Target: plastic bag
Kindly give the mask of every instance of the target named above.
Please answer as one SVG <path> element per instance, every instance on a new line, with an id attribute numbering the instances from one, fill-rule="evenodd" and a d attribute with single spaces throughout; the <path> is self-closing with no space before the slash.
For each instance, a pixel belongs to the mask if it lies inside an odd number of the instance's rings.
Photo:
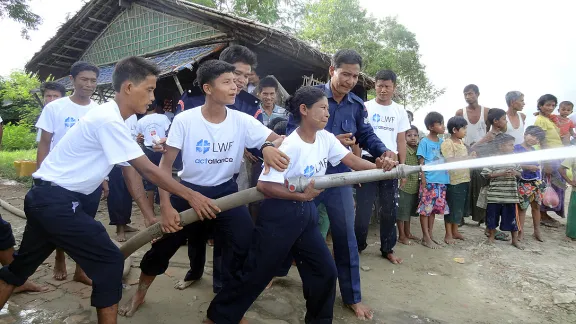
<path id="1" fill-rule="evenodd" d="M 546 183 L 546 187 L 543 194 L 542 204 L 550 208 L 556 208 L 559 204 L 560 200 L 558 195 L 554 189 L 551 185 L 551 182 L 548 180 Z"/>

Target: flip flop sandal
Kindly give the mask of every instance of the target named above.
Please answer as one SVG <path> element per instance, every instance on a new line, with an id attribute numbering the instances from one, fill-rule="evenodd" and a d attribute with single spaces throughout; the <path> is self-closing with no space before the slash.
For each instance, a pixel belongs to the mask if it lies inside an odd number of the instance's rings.
<path id="1" fill-rule="evenodd" d="M 496 240 L 505 241 L 510 241 L 510 239 L 508 235 L 505 233 L 500 231 L 495 234 L 495 238 Z"/>

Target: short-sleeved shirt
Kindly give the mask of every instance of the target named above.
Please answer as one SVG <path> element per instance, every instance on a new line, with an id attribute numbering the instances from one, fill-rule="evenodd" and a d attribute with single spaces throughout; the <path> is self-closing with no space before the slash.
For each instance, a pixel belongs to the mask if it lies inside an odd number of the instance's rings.
<path id="1" fill-rule="evenodd" d="M 48 155 L 39 168 L 32 176 L 34 178 L 52 182 L 68 190 L 84 194 L 90 194 L 100 185 L 115 165 L 138 158 L 144 154 L 138 144 L 134 141 L 115 101 L 112 100 L 86 113 L 63 137 Z"/>
<path id="2" fill-rule="evenodd" d="M 555 148 L 562 147 L 563 145 L 560 135 L 560 131 L 558 127 L 548 118 L 540 115 L 535 119 L 534 125 L 542 128 L 545 132 L 545 136 L 546 140 L 545 144 L 546 148 Z"/>
<path id="3" fill-rule="evenodd" d="M 522 177 L 521 175 L 522 180 L 530 181 L 531 180 L 541 180 L 541 173 L 540 169 L 537 171 L 522 170 Z M 515 145 L 514 148 L 514 153 L 524 153 L 534 151 L 535 149 L 531 147 L 530 149 L 526 149 L 525 147 L 520 144 L 521 145 Z M 526 163 L 521 163 L 524 165 L 528 165 L 539 166 L 539 163 L 535 162 L 528 162 Z"/>
<path id="4" fill-rule="evenodd" d="M 169 128 L 171 123 L 168 117 L 163 114 L 153 113 L 155 114 L 150 114 L 143 117 L 137 122 L 137 132 L 144 135 L 144 145 L 148 147 L 153 146 L 153 136 L 156 135 L 161 138 L 166 137 Z"/>
<path id="5" fill-rule="evenodd" d="M 297 131 L 292 132 L 283 142 L 279 149 L 290 157 L 290 163 L 287 169 L 283 172 L 279 172 L 273 169 L 266 175 L 262 174 L 258 180 L 263 181 L 284 184 L 285 180 L 290 178 L 304 176 L 308 178 L 315 176 L 320 176 L 325 175 L 329 163 L 334 166 L 339 164 L 342 159 L 348 154 L 351 154 L 349 150 L 343 146 L 337 138 L 332 134 L 325 130 L 321 130 L 316 133 L 316 138 L 314 143 L 307 143 L 302 140 Z"/>
<path id="6" fill-rule="evenodd" d="M 441 145 L 441 151 L 444 158 L 463 158 L 468 156 L 468 149 L 464 144 L 462 140 L 460 140 L 460 143 L 456 143 L 451 139 L 446 139 Z M 449 170 L 450 182 L 451 185 L 457 185 L 463 183 L 470 182 L 470 169 L 462 169 L 458 170 Z"/>
<path id="7" fill-rule="evenodd" d="M 558 115 L 557 120 L 558 120 L 557 125 L 559 128 L 561 138 L 562 137 L 569 135 L 570 135 L 570 130 L 575 128 L 575 126 L 573 122 L 570 118 L 566 117 L 566 118 L 559 116 Z"/>
<path id="8" fill-rule="evenodd" d="M 199 186 L 216 186 L 230 180 L 240 169 L 244 148 L 260 148 L 272 132 L 258 120 L 246 114 L 226 107 L 226 117 L 223 122 L 216 124 L 207 121 L 202 114 L 202 109 L 200 107 L 182 112 L 175 116 L 167 139 L 166 144 L 182 151 L 183 170 L 179 172 L 180 179 Z"/>
<path id="9" fill-rule="evenodd" d="M 489 184 L 487 194 L 487 203 L 519 203 L 519 199 L 517 179 L 515 176 L 503 176 L 501 177 L 491 178 Z M 486 179 L 492 173 L 496 173 L 503 172 L 510 169 L 520 172 L 523 170 L 516 164 L 511 164 L 509 165 L 503 165 L 495 167 L 484 167 L 481 173 Z"/>
<path id="10" fill-rule="evenodd" d="M 419 189 L 419 173 L 412 173 L 407 177 L 407 181 L 405 185 L 399 189 L 404 192 L 410 194 L 414 194 L 418 193 Z M 406 154 L 406 158 L 405 165 L 419 165 L 418 158 L 416 154 L 416 150 L 407 145 Z"/>
<path id="11" fill-rule="evenodd" d="M 443 142 L 443 138 L 439 138 L 438 142 L 433 141 L 426 137 L 420 141 L 417 152 L 417 156 L 424 158 L 424 165 L 435 164 L 439 164 L 444 163 L 444 159 L 441 152 L 441 146 Z M 425 173 L 426 183 L 449 184 L 450 182 L 449 173 L 446 171 L 426 171 Z"/>
<path id="12" fill-rule="evenodd" d="M 85 106 L 76 104 L 68 97 L 63 97 L 51 102 L 45 106 L 35 126 L 39 129 L 53 134 L 50 149 L 53 149 L 68 131 L 90 110 L 99 105 L 95 102 L 91 100 L 90 104 Z"/>
<path id="13" fill-rule="evenodd" d="M 270 122 L 276 118 L 287 118 L 286 110 L 283 108 L 277 105 L 275 105 L 271 114 L 269 117 L 264 109 L 265 108 L 261 108 L 263 120 L 263 125 L 268 126 Z"/>
<path id="14" fill-rule="evenodd" d="M 390 105 L 386 106 L 377 103 L 375 98 L 365 103 L 368 115 L 369 124 L 373 127 L 374 132 L 387 148 L 398 154 L 397 139 L 398 133 L 402 133 L 410 129 L 410 124 L 406 110 L 401 106 L 394 102 Z M 365 150 L 361 153 L 364 155 L 371 155 Z"/>

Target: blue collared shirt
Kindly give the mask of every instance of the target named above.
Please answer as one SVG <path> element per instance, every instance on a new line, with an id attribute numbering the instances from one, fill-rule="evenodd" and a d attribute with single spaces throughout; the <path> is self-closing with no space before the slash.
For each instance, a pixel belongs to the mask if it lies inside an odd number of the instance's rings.
<path id="1" fill-rule="evenodd" d="M 389 151 L 386 147 L 374 132 L 372 127 L 369 123 L 367 116 L 367 111 L 361 98 L 352 93 L 346 94 L 340 103 L 334 101 L 332 92 L 329 83 L 322 85 L 317 85 L 316 87 L 323 89 L 328 99 L 330 116 L 325 129 L 335 135 L 350 133 L 356 138 L 356 142 L 359 143 L 361 148 L 367 151 L 373 156 L 380 157 L 385 151 Z M 337 167 L 329 166 L 326 173 L 328 174 L 351 171 L 348 167 L 341 163 Z M 287 134 L 289 134 L 298 127 L 290 115 L 287 128 Z"/>
<path id="2" fill-rule="evenodd" d="M 260 108 L 262 112 L 263 122 L 264 126 L 268 126 L 270 122 L 271 121 L 277 118 L 287 118 L 286 111 L 285 109 L 277 105 L 275 105 L 272 112 L 270 116 L 269 117 L 263 107 Z"/>

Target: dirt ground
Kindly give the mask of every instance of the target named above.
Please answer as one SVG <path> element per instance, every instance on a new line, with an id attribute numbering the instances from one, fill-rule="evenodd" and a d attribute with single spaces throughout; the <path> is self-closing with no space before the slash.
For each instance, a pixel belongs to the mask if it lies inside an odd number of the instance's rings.
<path id="1" fill-rule="evenodd" d="M 522 252 L 504 242 L 499 242 L 494 246 L 486 245 L 483 229 L 473 225 L 466 225 L 460 230 L 469 240 L 437 250 L 432 250 L 419 245 L 408 246 L 400 245 L 396 248 L 397 254 L 404 259 L 403 265 L 393 265 L 380 257 L 379 250 L 378 226 L 371 227 L 368 249 L 361 255 L 363 300 L 375 310 L 374 323 L 576 323 L 576 244 L 564 241 L 564 219 L 559 219 L 563 226 L 557 229 L 543 228 L 546 243 L 538 243 L 529 236 L 525 242 L 526 249 Z M 32 278 L 50 288 L 49 292 L 37 294 L 16 294 L 0 312 L 0 323 L 96 323 L 95 311 L 89 305 L 91 288 L 71 281 L 74 264 L 72 260 L 67 260 L 69 279 L 58 283 L 52 279 L 53 255 L 38 270 Z M 187 323 L 201 323 L 213 294 L 211 287 L 212 261 L 207 262 L 204 279 L 183 291 L 175 290 L 173 286 L 177 280 L 183 277 L 189 266 L 184 246 L 172 260 L 166 275 L 158 277 L 150 289 L 146 302 L 132 319 L 120 318 L 119 323 L 128 324 Z M 303 323 L 305 307 L 297 270 L 293 268 L 288 277 L 277 281 L 273 288 L 263 293 L 247 314 L 251 323 L 260 324 Z M 21 209 L 26 188 L 14 183 L 0 181 L 0 197 Z M 149 246 L 146 246 L 133 255 L 133 267 L 126 281 L 123 302 L 129 298 L 136 289 L 140 258 Z M 359 323 L 343 305 L 338 295 L 335 307 L 335 323 Z M 26 222 L 4 210 L 0 210 L 3 218 L 11 223 L 18 243 Z M 109 225 L 106 204 L 101 204 L 97 219 L 104 223 L 112 236 L 114 228 Z M 133 220 L 137 228 L 144 229 L 140 214 L 135 206 Z M 437 220 L 434 233 L 437 238 L 443 237 L 443 220 Z M 412 222 L 415 234 L 420 235 L 419 227 L 415 218 Z M 531 218 L 527 218 L 527 234 L 532 232 Z M 462 258 L 465 263 L 458 263 L 454 258 Z"/>

